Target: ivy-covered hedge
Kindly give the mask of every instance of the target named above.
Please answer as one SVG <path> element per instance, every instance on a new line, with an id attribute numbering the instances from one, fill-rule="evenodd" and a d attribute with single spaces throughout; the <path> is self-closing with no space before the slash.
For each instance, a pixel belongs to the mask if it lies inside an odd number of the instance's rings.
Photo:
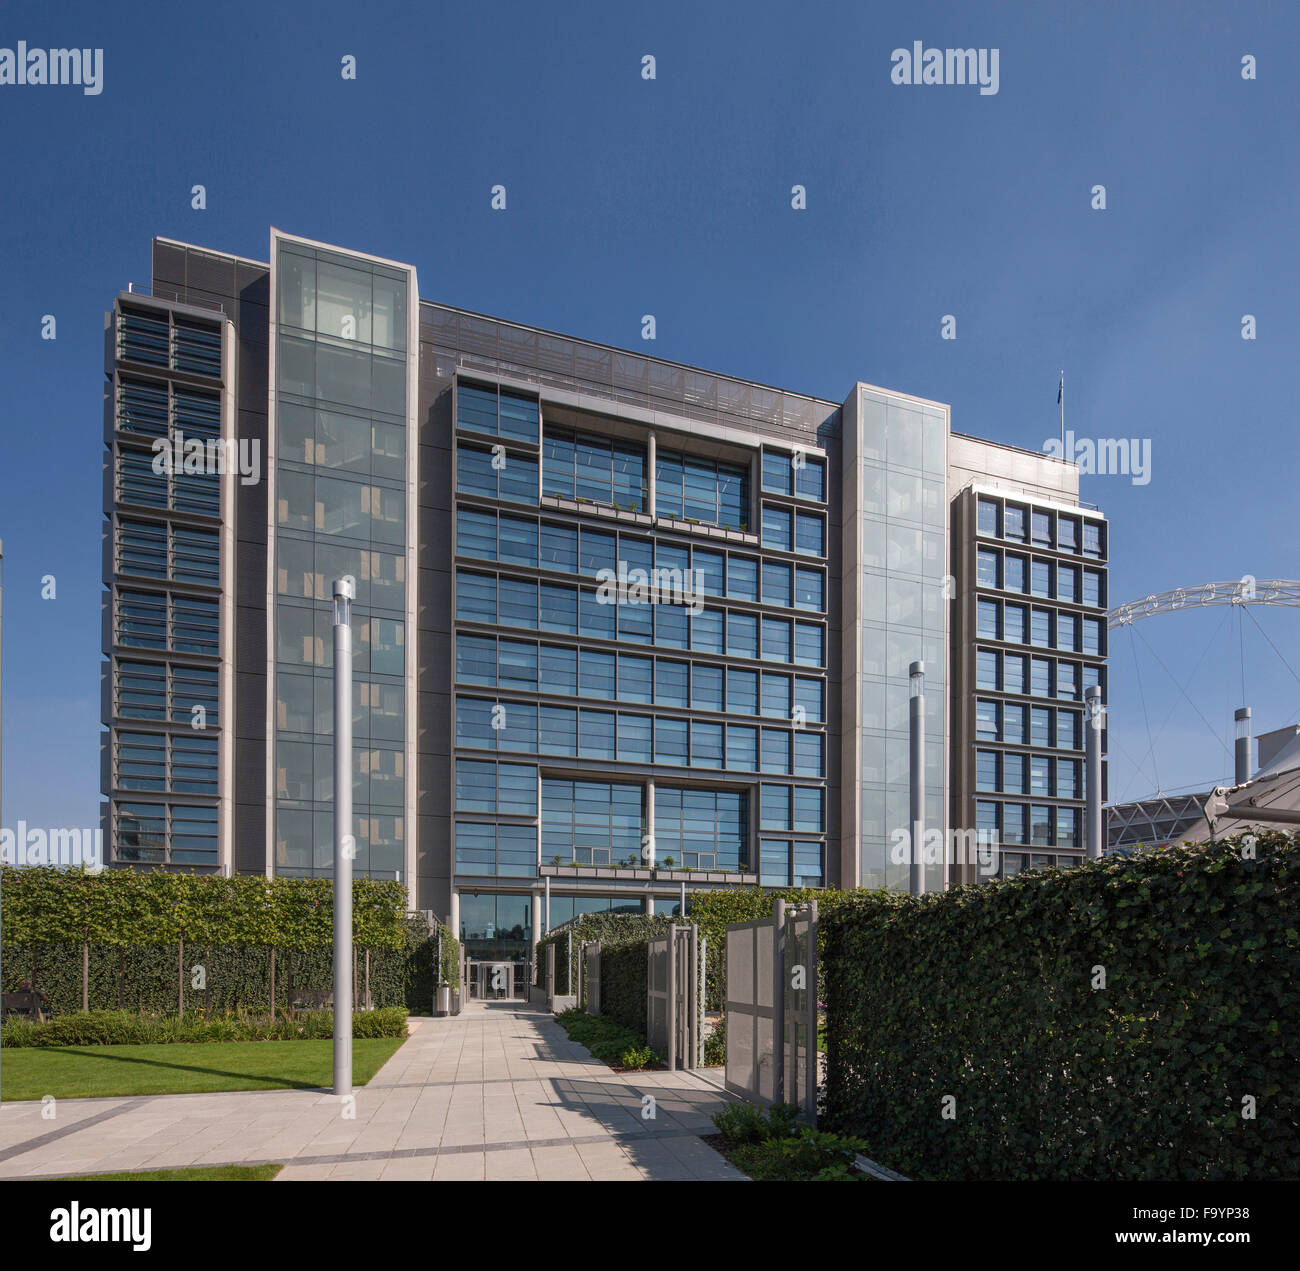
<path id="1" fill-rule="evenodd" d="M 546 945 L 557 944 L 555 993 L 566 996 L 573 991 L 569 986 L 578 982 L 578 965 L 582 943 L 601 942 L 602 950 L 632 939 L 643 939 L 665 932 L 673 920 L 668 915 L 624 914 L 599 912 L 579 915 L 553 930 L 539 942 L 534 970 L 534 985 L 544 989 L 546 982 Z M 572 955 L 571 964 L 566 955 L 570 933 L 572 937 Z"/>
<path id="2" fill-rule="evenodd" d="M 120 1010 L 158 1014 L 199 1007 L 206 1012 L 264 1011 L 289 1005 L 302 994 L 328 991 L 332 984 L 332 880 L 199 876 L 111 870 L 97 874 L 54 867 L 4 867 L 0 885 L 3 907 L 3 990 L 13 993 L 26 981 L 43 991 L 49 1011 Z M 397 883 L 355 879 L 353 890 L 356 1001 L 362 1005 L 367 982 L 372 1006 L 429 1010 L 433 999 L 435 947 L 426 918 L 406 913 L 406 889 Z M 458 964 L 458 943 L 444 930 L 443 962 Z"/>
<path id="3" fill-rule="evenodd" d="M 822 994 L 827 1006 L 826 1127 L 865 1138 L 870 1155 L 913 1177 L 935 1179 L 1208 1179 L 1300 1177 L 1300 845 L 1272 832 L 1206 846 L 1187 846 L 974 885 L 920 898 L 881 892 L 849 893 L 823 915 Z"/>
<path id="4" fill-rule="evenodd" d="M 821 917 L 843 897 L 844 893 L 833 890 L 794 888 L 765 890 L 757 887 L 738 887 L 692 893 L 689 898 L 687 921 L 698 924 L 701 937 L 707 940 L 706 948 L 705 1009 L 711 1011 L 724 1010 L 726 981 L 726 926 L 773 916 L 777 898 L 800 905 L 816 899 Z"/>

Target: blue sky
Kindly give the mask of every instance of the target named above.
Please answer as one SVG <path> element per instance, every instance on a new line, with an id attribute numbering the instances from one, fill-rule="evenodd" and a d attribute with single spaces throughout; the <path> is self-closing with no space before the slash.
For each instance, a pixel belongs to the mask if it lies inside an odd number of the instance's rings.
<path id="1" fill-rule="evenodd" d="M 1295 577 L 1296 121 L 1298 12 L 1287 4 L 655 4 L 479 5 L 41 4 L 10 0 L 0 14 L 0 46 L 103 48 L 105 90 L 0 85 L 0 346 L 6 392 L 0 415 L 0 532 L 5 548 L 3 823 L 94 824 L 99 800 L 102 314 L 125 283 L 146 280 L 155 233 L 264 260 L 269 226 L 414 263 L 426 297 L 618 345 L 641 348 L 640 315 L 657 316 L 655 354 L 839 400 L 858 378 L 951 403 L 954 429 L 1037 449 L 1057 431 L 1056 375 L 1067 370 L 1067 423 L 1079 436 L 1150 438 L 1152 481 L 1086 476 L 1082 492 L 1112 519 L 1112 601 L 1212 579 Z M 1300 718 L 1300 683 L 1246 616 L 1214 609 L 1151 620 L 1112 643 L 1112 797 L 1214 782 L 1230 772 L 1231 709 L 1246 695 L 1261 731 Z M 925 45 L 999 49 L 1000 90 L 891 84 L 891 50 Z M 1253 612 L 1287 660 L 1300 670 L 1300 613 L 1273 608 Z M 490 210 L 490 187 L 507 186 L 507 211 Z M 942 315 L 957 317 L 957 340 L 940 340 Z M 807 187 L 807 211 L 790 209 L 793 184 Z M 56 315 L 57 340 L 40 339 L 42 315 Z M 193 184 L 206 185 L 207 210 L 190 209 Z M 344 54 L 358 58 L 355 83 L 338 73 Z M 1093 185 L 1106 185 L 1108 210 L 1091 209 Z M 1241 79 L 1244 54 L 1258 58 L 1258 79 Z M 1257 317 L 1258 339 L 1240 339 L 1246 313 Z M 656 80 L 641 79 L 642 55 L 657 58 Z M 56 576 L 57 599 L 39 596 L 46 574 Z"/>

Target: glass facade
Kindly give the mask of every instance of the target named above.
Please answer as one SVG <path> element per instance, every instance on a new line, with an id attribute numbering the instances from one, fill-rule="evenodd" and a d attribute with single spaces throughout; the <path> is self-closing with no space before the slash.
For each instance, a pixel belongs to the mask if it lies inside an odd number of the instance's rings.
<path id="1" fill-rule="evenodd" d="M 586 431 L 550 422 L 546 399 L 464 380 L 455 389 L 453 729 L 456 779 L 455 886 L 481 890 L 486 879 L 540 878 L 541 867 L 642 868 L 651 850 L 659 867 L 757 874 L 759 784 L 801 811 L 784 829 L 799 838 L 799 869 L 808 877 L 824 875 L 824 785 L 831 762 L 825 733 L 827 660 L 825 459 L 792 467 L 792 449 L 707 457 L 673 447 L 671 433 L 659 427 L 651 473 L 649 431 L 594 417 Z M 789 515 L 781 537 L 759 531 L 769 496 L 753 488 L 750 469 L 775 474 L 778 460 L 795 474 L 770 506 Z M 648 599 L 607 581 L 635 572 L 664 585 Z M 517 429 L 496 450 L 473 443 L 473 435 L 501 435 L 507 397 Z M 501 801 L 502 772 L 532 788 L 506 806 Z M 553 887 L 552 925 L 563 916 Z M 710 537 L 723 529 L 743 543 Z"/>
<path id="2" fill-rule="evenodd" d="M 1081 858 L 1084 810 L 1084 691 L 1101 684 L 1105 701 L 1106 613 L 1106 524 L 1097 514 L 1038 505 L 1034 499 L 977 491 L 975 517 L 976 640 L 973 647 L 976 739 L 975 779 L 977 824 L 1000 842 L 1000 871 L 1007 875 L 1038 867 L 1069 864 Z M 1056 850 L 1036 853 L 1019 850 L 1030 846 Z"/>
<path id="3" fill-rule="evenodd" d="M 947 415 L 941 408 L 859 387 L 858 477 L 862 500 L 859 541 L 861 605 L 857 658 L 861 689 L 861 728 L 859 877 L 844 885 L 908 887 L 908 863 L 893 859 L 898 832 L 907 832 L 910 817 L 908 764 L 909 666 L 915 660 L 925 661 L 926 744 L 926 825 L 946 825 L 947 602 L 943 581 L 948 572 L 947 523 Z M 942 865 L 927 865 L 926 890 L 942 887 Z"/>
<path id="4" fill-rule="evenodd" d="M 405 272 L 284 239 L 277 241 L 275 426 L 273 751 L 274 867 L 277 875 L 329 875 L 333 856 L 333 695 L 332 580 L 345 576 L 355 579 L 356 599 L 352 609 L 354 684 L 354 758 L 353 789 L 357 874 L 394 879 L 404 867 L 407 831 L 407 620 L 409 576 L 407 553 L 407 342 L 408 280 Z M 492 850 L 513 861 L 513 845 L 493 843 Z M 464 850 L 476 858 L 486 848 L 466 842 Z M 494 409 L 492 431 L 503 432 Z"/>

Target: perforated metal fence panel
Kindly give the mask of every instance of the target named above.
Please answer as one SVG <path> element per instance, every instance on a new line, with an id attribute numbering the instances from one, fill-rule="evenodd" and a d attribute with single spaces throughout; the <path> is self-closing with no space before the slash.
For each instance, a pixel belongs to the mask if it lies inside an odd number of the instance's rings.
<path id="1" fill-rule="evenodd" d="M 673 1018 L 670 1001 L 673 986 L 672 965 L 674 947 L 672 939 L 667 936 L 648 941 L 647 961 L 647 1040 L 652 1049 L 665 1057 L 669 1056 Z"/>
<path id="2" fill-rule="evenodd" d="M 778 1102 L 798 1105 L 807 1119 L 815 1122 L 818 1069 L 816 1043 L 817 1023 L 816 906 L 787 914 L 785 903 L 778 900 L 774 917 L 726 928 L 725 1088 L 752 1102 L 767 1106 Z"/>
<path id="3" fill-rule="evenodd" d="M 807 1119 L 815 1121 L 817 1085 L 817 926 L 815 902 L 811 908 L 787 917 L 784 930 L 783 1003 L 784 1062 L 782 1066 L 785 1090 L 784 1102 L 800 1105 Z"/>
<path id="4" fill-rule="evenodd" d="M 728 927 L 726 934 L 726 964 L 727 972 L 725 1014 L 726 1044 L 725 1087 L 752 1102 L 770 1105 L 774 1100 L 775 1089 L 773 983 L 773 923 L 767 919 Z"/>
<path id="5" fill-rule="evenodd" d="M 592 1015 L 600 1015 L 600 980 L 601 960 L 599 944 L 586 944 L 585 949 L 584 967 L 585 981 L 585 1010 Z"/>

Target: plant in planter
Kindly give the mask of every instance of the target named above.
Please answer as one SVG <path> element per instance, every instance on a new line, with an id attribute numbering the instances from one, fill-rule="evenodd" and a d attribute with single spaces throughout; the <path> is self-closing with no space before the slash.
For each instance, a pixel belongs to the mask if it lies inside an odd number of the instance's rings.
<path id="1" fill-rule="evenodd" d="M 552 857 L 552 864 L 557 867 L 563 863 L 561 856 L 558 854 Z"/>
<path id="2" fill-rule="evenodd" d="M 665 856 L 662 861 L 663 867 L 669 870 L 673 870 L 675 863 L 673 856 Z"/>

